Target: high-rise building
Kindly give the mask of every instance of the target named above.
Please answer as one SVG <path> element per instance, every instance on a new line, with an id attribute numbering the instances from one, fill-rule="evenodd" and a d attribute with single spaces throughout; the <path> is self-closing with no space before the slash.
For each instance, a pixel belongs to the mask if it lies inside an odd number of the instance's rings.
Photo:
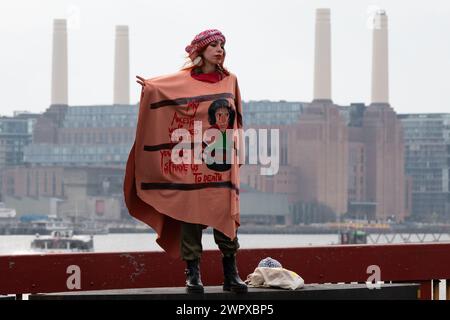
<path id="1" fill-rule="evenodd" d="M 37 122 L 33 144 L 29 145 L 25 151 L 25 162 L 32 164 L 66 166 L 92 166 L 115 167 L 123 168 L 126 162 L 130 148 L 134 140 L 138 110 L 137 105 L 100 105 L 96 106 L 70 106 L 56 116 L 53 109 L 60 106 L 53 106 L 48 109 Z"/>
<path id="2" fill-rule="evenodd" d="M 411 177 L 412 186 L 411 213 L 413 219 L 427 222 L 450 221 L 450 182 L 449 178 L 450 168 L 450 114 L 400 114 L 399 118 L 403 124 L 404 132 L 405 156 L 405 170 L 407 175 Z"/>
<path id="3" fill-rule="evenodd" d="M 24 156 L 24 148 L 32 142 L 32 134 L 36 119 L 40 116 L 36 114 L 25 113 L 21 113 L 11 117 L 0 117 L 0 169 L 11 166 L 23 164 Z"/>

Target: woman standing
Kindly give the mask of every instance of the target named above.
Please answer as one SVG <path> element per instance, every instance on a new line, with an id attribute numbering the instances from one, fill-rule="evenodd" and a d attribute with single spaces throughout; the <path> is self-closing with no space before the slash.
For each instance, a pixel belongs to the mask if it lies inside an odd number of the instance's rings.
<path id="1" fill-rule="evenodd" d="M 236 265 L 236 254 L 239 247 L 237 232 L 239 225 L 239 171 L 243 151 L 240 132 L 242 128 L 242 110 L 240 93 L 236 76 L 228 71 L 223 65 L 225 58 L 225 37 L 219 30 L 211 29 L 199 33 L 185 49 L 190 62 L 179 72 L 146 80 L 138 76 L 137 82 L 142 85 L 141 101 L 135 141 L 128 160 L 124 187 L 125 201 L 131 215 L 151 226 L 158 234 L 157 242 L 165 251 L 186 261 L 186 288 L 189 293 L 204 291 L 200 275 L 201 241 L 203 229 L 209 226 L 214 228 L 214 239 L 223 255 L 224 291 L 247 292 L 247 286 L 239 277 Z M 203 136 L 210 130 L 216 130 L 215 139 L 231 146 L 226 165 L 194 161 L 202 158 L 205 142 L 194 139 Z M 188 162 L 179 163 L 174 161 L 174 154 L 192 160 Z M 183 143 L 182 150 L 178 144 L 180 137 Z M 231 130 L 232 134 L 225 136 L 225 131 Z M 187 147 L 194 145 L 193 150 Z"/>

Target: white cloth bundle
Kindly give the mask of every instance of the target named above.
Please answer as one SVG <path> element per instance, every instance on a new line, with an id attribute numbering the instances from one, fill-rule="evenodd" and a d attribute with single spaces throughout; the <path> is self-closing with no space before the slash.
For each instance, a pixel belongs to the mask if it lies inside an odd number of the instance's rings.
<path id="1" fill-rule="evenodd" d="M 276 287 L 286 289 L 295 290 L 304 286 L 304 280 L 296 273 L 290 270 L 285 269 L 281 267 L 257 267 L 254 272 L 248 275 L 245 282 L 252 287 Z"/>

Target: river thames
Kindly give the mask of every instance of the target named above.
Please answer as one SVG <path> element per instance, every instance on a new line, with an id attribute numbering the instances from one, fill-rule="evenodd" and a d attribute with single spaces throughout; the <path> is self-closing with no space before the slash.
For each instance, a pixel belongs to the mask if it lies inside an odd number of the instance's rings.
<path id="1" fill-rule="evenodd" d="M 309 235 L 301 234 L 242 234 L 238 236 L 241 249 L 266 248 L 281 248 L 305 246 L 330 245 L 338 244 L 338 234 L 332 234 Z M 148 251 L 163 251 L 156 242 L 156 233 L 115 234 L 97 235 L 94 236 L 94 252 L 125 252 Z M 33 235 L 2 235 L 0 238 L 0 255 L 19 254 L 31 254 L 30 245 L 35 236 Z M 218 249 L 211 234 L 204 232 L 202 242 L 204 250 Z M 442 234 L 439 240 L 441 242 L 450 241 L 450 236 L 447 234 Z M 423 241 L 428 242 L 433 241 L 432 234 L 424 235 Z M 388 239 L 383 236 L 378 238 L 377 244 L 387 243 Z M 372 243 L 379 236 L 374 234 L 369 236 L 368 243 Z M 403 243 L 399 235 L 391 243 Z M 409 242 L 419 242 L 418 237 L 412 237 Z M 388 235 L 389 240 L 393 237 Z"/>

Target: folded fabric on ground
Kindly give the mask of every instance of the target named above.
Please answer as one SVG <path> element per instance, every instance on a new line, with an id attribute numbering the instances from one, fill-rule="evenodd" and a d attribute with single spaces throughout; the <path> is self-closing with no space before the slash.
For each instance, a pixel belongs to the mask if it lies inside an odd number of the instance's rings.
<path id="1" fill-rule="evenodd" d="M 272 267 L 257 267 L 254 272 L 248 275 L 245 282 L 251 287 L 275 287 L 285 289 L 295 290 L 304 287 L 304 280 L 296 273 L 290 270 L 284 268 Z"/>

